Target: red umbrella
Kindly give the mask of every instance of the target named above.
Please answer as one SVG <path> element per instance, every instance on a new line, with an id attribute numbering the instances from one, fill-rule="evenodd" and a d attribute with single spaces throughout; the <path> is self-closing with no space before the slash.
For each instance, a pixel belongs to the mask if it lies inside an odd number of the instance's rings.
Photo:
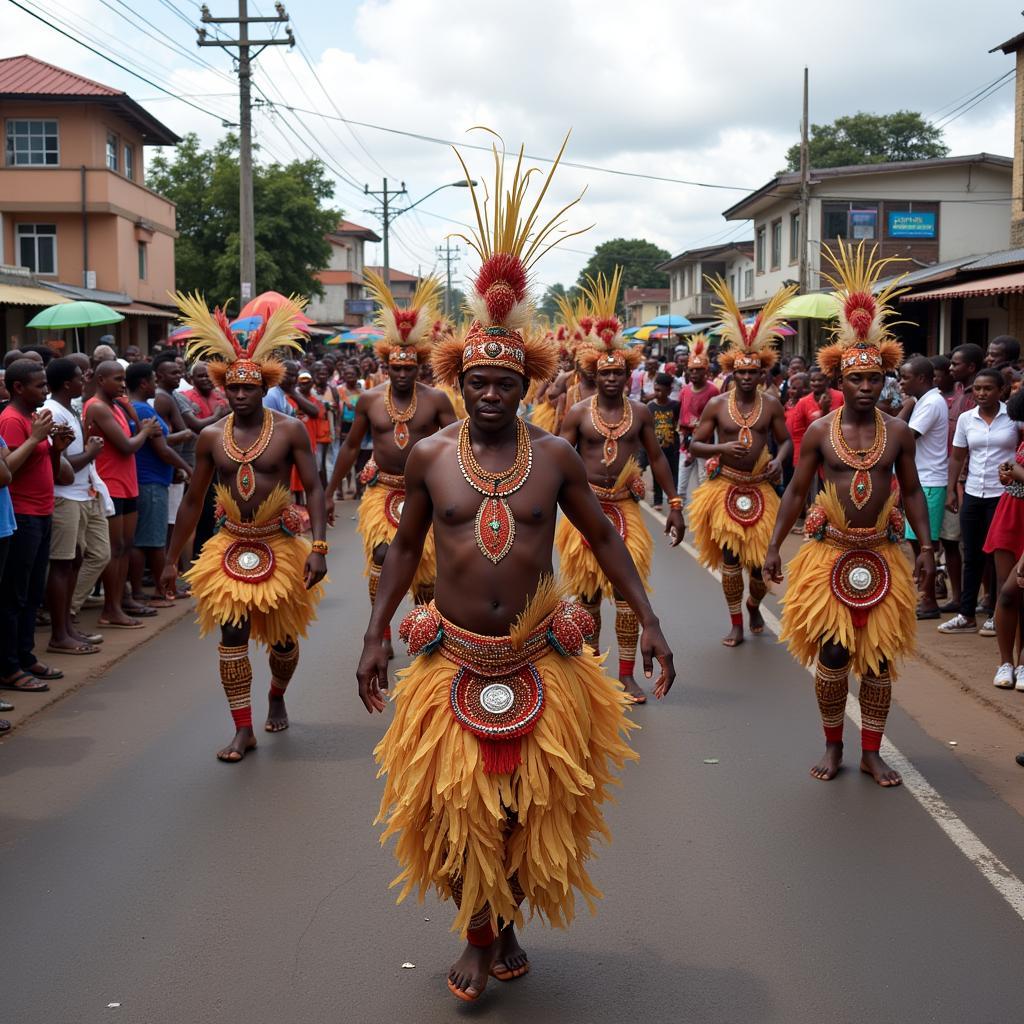
<path id="1" fill-rule="evenodd" d="M 250 300 L 240 311 L 237 319 L 256 316 L 262 317 L 264 324 L 268 321 L 273 312 L 277 310 L 281 305 L 290 304 L 290 300 L 276 291 L 267 291 Z M 299 313 L 297 320 L 297 325 L 302 331 L 307 331 L 312 322 L 304 313 Z"/>

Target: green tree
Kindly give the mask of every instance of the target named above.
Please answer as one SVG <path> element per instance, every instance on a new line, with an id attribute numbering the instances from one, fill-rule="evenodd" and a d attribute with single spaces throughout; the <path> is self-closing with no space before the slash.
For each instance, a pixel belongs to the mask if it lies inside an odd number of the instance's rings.
<path id="1" fill-rule="evenodd" d="M 578 294 L 578 289 L 575 285 L 567 289 L 560 283 L 555 283 L 546 288 L 542 299 L 537 308 L 540 315 L 548 317 L 552 322 L 559 318 L 558 298 L 567 298 L 572 302 Z"/>
<path id="2" fill-rule="evenodd" d="M 175 149 L 172 158 L 161 153 L 150 161 L 146 184 L 177 204 L 176 285 L 184 291 L 198 290 L 219 304 L 238 294 L 240 273 L 239 238 L 239 175 L 237 135 L 229 134 L 209 150 L 201 150 L 197 136 L 189 133 Z M 313 275 L 328 264 L 331 249 L 324 236 L 341 220 L 341 212 L 326 205 L 335 190 L 319 160 L 294 161 L 288 164 L 254 164 L 256 274 L 258 291 L 275 290 L 285 294 L 322 295 L 324 290 Z"/>
<path id="3" fill-rule="evenodd" d="M 945 157 L 949 151 L 943 140 L 942 130 L 927 121 L 919 112 L 901 110 L 890 114 L 879 115 L 862 112 L 838 118 L 831 124 L 811 125 L 809 143 L 809 164 L 813 169 Z M 800 169 L 800 146 L 797 142 L 786 152 L 787 170 L 796 171 Z"/>
<path id="4" fill-rule="evenodd" d="M 577 284 L 581 286 L 585 285 L 587 275 L 594 276 L 601 271 L 608 277 L 618 265 L 623 267 L 623 287 L 661 288 L 668 287 L 668 275 L 656 269 L 658 265 L 670 258 L 670 253 L 651 242 L 645 240 L 618 238 L 599 244 L 581 272 Z"/>

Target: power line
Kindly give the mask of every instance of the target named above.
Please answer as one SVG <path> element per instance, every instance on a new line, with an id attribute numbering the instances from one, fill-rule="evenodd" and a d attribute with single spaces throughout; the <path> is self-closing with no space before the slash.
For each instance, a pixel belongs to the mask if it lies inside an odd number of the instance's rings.
<path id="1" fill-rule="evenodd" d="M 949 125 L 968 112 L 993 95 L 1012 81 L 1007 77 L 997 85 L 991 88 L 985 93 L 979 96 L 970 104 L 957 112 L 955 111 L 937 126 L 940 130 L 944 130 Z"/>
<path id="2" fill-rule="evenodd" d="M 938 115 L 948 111 L 961 101 L 973 96 L 1006 78 L 1015 73 L 1015 68 L 1011 68 L 1009 71 L 993 80 L 981 87 L 976 87 L 961 95 L 943 106 L 924 116 L 924 120 L 931 122 Z"/>

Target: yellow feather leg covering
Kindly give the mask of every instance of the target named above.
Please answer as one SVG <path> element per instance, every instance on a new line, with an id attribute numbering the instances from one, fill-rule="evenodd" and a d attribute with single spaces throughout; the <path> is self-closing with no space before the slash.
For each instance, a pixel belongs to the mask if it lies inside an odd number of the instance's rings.
<path id="1" fill-rule="evenodd" d="M 521 924 L 523 918 L 509 880 L 516 873 L 531 912 L 562 928 L 574 918 L 577 891 L 593 912 L 600 896 L 585 868 L 596 834 L 611 839 L 599 805 L 611 798 L 610 787 L 618 784 L 615 772 L 637 756 L 625 740 L 633 724 L 625 714 L 630 703 L 619 682 L 604 674 L 600 660 L 591 653 L 567 659 L 549 650 L 534 662 L 544 681 L 545 709 L 533 731 L 522 739 L 520 766 L 510 775 L 485 774 L 477 737 L 460 726 L 449 709 L 450 686 L 458 666 L 438 652 L 416 658 L 411 667 L 399 673 L 394 719 L 374 753 L 386 782 L 378 819 L 385 826 L 381 842 L 396 836 L 395 854 L 402 870 L 391 885 L 401 887 L 398 903 L 416 890 L 419 900 L 433 887 L 442 899 L 450 899 L 452 874 L 462 878 L 462 905 L 452 928 L 464 936 L 472 915 L 487 902 L 496 928 L 497 918 Z"/>
<path id="2" fill-rule="evenodd" d="M 833 641 L 851 653 L 851 668 L 859 677 L 880 672 L 883 662 L 888 664 L 891 678 L 896 678 L 896 659 L 914 652 L 916 633 L 916 592 L 909 566 L 898 544 L 886 544 L 874 550 L 888 563 L 891 575 L 891 588 L 884 600 L 870 610 L 865 628 L 854 628 L 849 608 L 833 595 L 830 579 L 833 565 L 842 552 L 827 543 L 807 540 L 786 567 L 788 582 L 783 604 L 781 642 L 786 642 L 792 655 L 804 665 L 811 665 L 823 641 Z"/>
<path id="3" fill-rule="evenodd" d="M 272 550 L 275 562 L 273 574 L 267 579 L 257 583 L 232 579 L 223 568 L 223 555 L 236 538 L 226 529 L 221 529 L 205 543 L 201 555 L 183 577 L 189 584 L 197 604 L 197 619 L 202 636 L 223 625 L 238 625 L 247 619 L 251 626 L 251 640 L 269 645 L 280 645 L 306 636 L 309 624 L 316 619 L 316 607 L 323 594 L 323 587 L 319 584 L 310 590 L 305 587 L 304 571 L 311 545 L 302 538 L 281 532 L 262 539 Z M 279 516 L 291 502 L 290 494 L 278 486 L 259 507 L 252 521 L 258 524 L 268 522 Z M 215 494 L 231 520 L 237 521 L 241 519 L 237 505 L 226 488 L 218 485 Z"/>
<path id="4" fill-rule="evenodd" d="M 696 489 L 690 502 L 686 517 L 702 563 L 713 569 L 720 569 L 722 562 L 722 548 L 726 546 L 738 556 L 742 567 L 759 569 L 763 564 L 781 500 L 768 482 L 752 485 L 761 493 L 764 503 L 764 514 L 753 527 L 744 527 L 729 516 L 726 508 L 725 499 L 732 482 L 721 477 L 707 480 Z"/>
<path id="5" fill-rule="evenodd" d="M 557 416 L 557 411 L 555 406 L 545 399 L 541 399 L 533 408 L 530 418 L 532 423 L 536 426 L 551 433 L 555 432 Z"/>
<path id="6" fill-rule="evenodd" d="M 564 515 L 558 523 L 555 541 L 559 559 L 560 578 L 572 594 L 592 596 L 600 591 L 607 598 L 613 597 L 613 586 L 601 568 L 593 552 L 580 533 Z M 623 514 L 626 525 L 625 545 L 646 589 L 653 558 L 654 544 L 637 502 L 630 497 L 615 503 Z"/>
<path id="7" fill-rule="evenodd" d="M 363 540 L 367 568 L 363 575 L 369 575 L 369 566 L 372 562 L 374 549 L 381 544 L 391 544 L 398 529 L 388 521 L 385 509 L 388 498 L 394 490 L 380 483 L 366 488 L 360 502 L 357 529 Z M 433 587 L 436 579 L 436 556 L 432 527 L 426 537 L 421 558 L 410 589 L 411 594 L 423 587 Z"/>

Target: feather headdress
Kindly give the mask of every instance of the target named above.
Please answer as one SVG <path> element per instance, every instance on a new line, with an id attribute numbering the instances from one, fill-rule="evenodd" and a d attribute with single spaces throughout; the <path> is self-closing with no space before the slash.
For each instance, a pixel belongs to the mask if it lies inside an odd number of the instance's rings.
<path id="1" fill-rule="evenodd" d="M 465 306 L 474 319 L 459 351 L 453 342 L 443 342 L 434 350 L 433 363 L 437 378 L 452 384 L 469 366 L 490 365 L 512 370 L 530 379 L 541 379 L 557 356 L 552 342 L 526 333 L 534 318 L 534 305 L 529 293 L 529 275 L 539 259 L 555 245 L 582 232 L 563 232 L 563 215 L 580 201 L 582 194 L 542 222 L 539 211 L 568 142 L 568 133 L 532 204 L 527 197 L 532 176 L 542 173 L 535 168 L 524 169 L 524 147 L 520 147 L 509 183 L 506 178 L 505 153 L 492 144 L 494 171 L 492 195 L 481 203 L 463 156 L 455 150 L 471 193 L 477 228 L 469 235 L 456 234 L 477 253 L 482 263 Z"/>
<path id="2" fill-rule="evenodd" d="M 375 346 L 375 352 L 381 360 L 393 365 L 411 365 L 425 362 L 429 359 L 432 336 L 438 311 L 441 283 L 437 277 L 429 276 L 418 282 L 408 307 L 401 308 L 381 275 L 368 269 L 364 273 L 364 281 L 370 296 L 376 304 L 375 322 L 385 335 Z"/>
<path id="3" fill-rule="evenodd" d="M 876 259 L 877 245 L 867 249 L 863 240 L 855 246 L 847 245 L 840 239 L 838 255 L 826 246 L 825 254 L 833 269 L 833 273 L 822 272 L 822 277 L 834 288 L 840 304 L 833 342 L 819 349 L 817 355 L 818 364 L 827 375 L 834 378 L 837 374 L 892 370 L 899 366 L 903 359 L 903 347 L 890 333 L 890 321 L 896 313 L 891 304 L 893 299 L 908 289 L 901 287 L 902 276 L 882 288 L 876 296 L 874 292 L 885 268 L 892 262 L 902 262 L 901 258 Z"/>
<path id="4" fill-rule="evenodd" d="M 703 368 L 709 368 L 710 364 L 708 352 L 709 342 L 705 334 L 699 334 L 692 337 L 689 344 L 689 355 L 687 359 L 686 365 L 688 369 Z"/>
<path id="5" fill-rule="evenodd" d="M 240 344 L 223 310 L 218 306 L 211 312 L 199 292 L 190 295 L 178 292 L 173 295 L 178 307 L 180 322 L 192 331 L 186 347 L 186 359 L 206 359 L 209 375 L 217 387 L 233 384 L 252 384 L 273 387 L 283 378 L 285 367 L 275 356 L 276 349 L 287 348 L 302 352 L 304 297 L 293 295 L 274 309 L 263 324 L 248 334 L 245 345 Z"/>
<path id="6" fill-rule="evenodd" d="M 731 291 L 722 276 L 704 277 L 719 301 L 713 306 L 721 321 L 721 336 L 727 345 L 719 357 L 720 367 L 728 373 L 736 369 L 770 369 L 777 357 L 773 342 L 779 337 L 778 329 L 782 323 L 781 309 L 797 290 L 797 285 L 790 285 L 779 289 L 768 301 L 757 315 L 751 325 L 747 326 Z"/>
<path id="7" fill-rule="evenodd" d="M 591 373 L 604 369 L 625 369 L 630 372 L 639 365 L 643 358 L 641 350 L 629 347 L 622 336 L 623 326 L 616 314 L 617 301 L 622 277 L 622 268 L 617 266 L 609 279 L 600 271 L 596 278 L 587 275 L 587 284 L 584 290 L 592 316 L 592 322 L 584 340 L 586 347 L 577 357 L 581 367 L 587 372 Z"/>

